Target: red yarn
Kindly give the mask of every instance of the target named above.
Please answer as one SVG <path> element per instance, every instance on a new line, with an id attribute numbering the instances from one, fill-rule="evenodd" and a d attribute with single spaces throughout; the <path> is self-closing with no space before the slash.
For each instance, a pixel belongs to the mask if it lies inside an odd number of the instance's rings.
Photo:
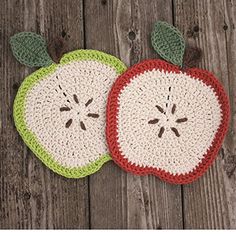
<path id="1" fill-rule="evenodd" d="M 124 87 L 128 85 L 133 77 L 141 74 L 149 70 L 156 69 L 160 69 L 166 72 L 180 73 L 181 72 L 179 67 L 168 63 L 162 60 L 157 60 L 146 60 L 130 68 L 117 79 L 112 88 L 109 94 L 107 105 L 106 116 L 107 121 L 106 124 L 106 136 L 109 149 L 113 160 L 122 168 L 129 172 L 139 175 L 143 175 L 152 174 L 170 183 L 177 184 L 186 184 L 191 182 L 202 176 L 213 162 L 217 155 L 227 131 L 229 123 L 230 113 L 229 101 L 222 85 L 215 77 L 215 76 L 208 71 L 196 68 L 186 69 L 185 73 L 190 76 L 200 80 L 207 85 L 212 87 L 217 95 L 218 100 L 220 104 L 222 112 L 222 116 L 221 123 L 216 133 L 212 143 L 207 152 L 202 159 L 200 163 L 196 166 L 194 170 L 186 174 L 182 174 L 174 175 L 164 170 L 151 167 L 142 167 L 138 165 L 132 164 L 121 153 L 119 148 L 117 127 L 118 123 L 117 116 L 118 118 L 119 103 L 118 99 L 120 93 Z"/>

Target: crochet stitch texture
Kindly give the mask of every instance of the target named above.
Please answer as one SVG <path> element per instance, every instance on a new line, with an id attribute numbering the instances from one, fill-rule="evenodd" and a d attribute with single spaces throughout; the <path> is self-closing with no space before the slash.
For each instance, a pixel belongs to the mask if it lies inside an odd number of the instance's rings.
<path id="1" fill-rule="evenodd" d="M 127 171 L 140 175 L 153 174 L 168 182 L 178 184 L 184 184 L 192 182 L 202 175 L 212 163 L 216 156 L 219 150 L 228 127 L 229 119 L 229 104 L 228 99 L 221 84 L 210 72 L 195 68 L 182 71 L 178 67 L 161 60 L 146 60 L 130 68 L 117 79 L 112 88 L 109 94 L 107 106 L 107 118 L 106 135 L 108 144 L 113 160 L 120 166 Z"/>
<path id="2" fill-rule="evenodd" d="M 14 56 L 19 62 L 30 67 L 42 67 L 51 65 L 53 62 L 48 53 L 47 54 L 47 49 L 46 42 L 43 37 L 32 32 L 21 32 L 11 37 L 10 42 Z"/>
<path id="3" fill-rule="evenodd" d="M 27 145 L 42 162 L 55 172 L 69 178 L 80 178 L 91 174 L 100 169 L 103 164 L 111 159 L 108 153 L 105 137 L 105 109 L 108 92 L 113 82 L 126 68 L 124 64 L 118 59 L 110 55 L 94 50 L 79 50 L 65 54 L 58 65 L 54 64 L 38 70 L 26 78 L 20 87 L 14 102 L 14 118 L 16 127 L 18 131 Z"/>
<path id="4" fill-rule="evenodd" d="M 166 22 L 158 21 L 154 26 L 154 28 L 151 35 L 151 39 L 152 45 L 156 52 L 164 59 L 174 64 L 175 65 L 182 66 L 182 64 L 185 48 L 185 44 L 184 39 L 181 33 L 178 29 L 171 25 L 170 25 Z"/>

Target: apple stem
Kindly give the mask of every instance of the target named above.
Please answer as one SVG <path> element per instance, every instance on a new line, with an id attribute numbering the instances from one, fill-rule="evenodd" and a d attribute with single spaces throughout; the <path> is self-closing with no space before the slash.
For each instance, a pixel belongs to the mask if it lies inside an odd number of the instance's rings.
<path id="1" fill-rule="evenodd" d="M 193 68 L 193 67 L 197 67 L 199 63 L 202 58 L 202 50 L 200 48 L 193 46 L 187 46 L 185 49 L 185 51 L 183 59 L 183 65 L 182 69 Z"/>
<path id="2" fill-rule="evenodd" d="M 48 52 L 50 56 L 55 63 L 59 63 L 61 58 L 66 51 L 66 42 L 64 38 L 62 37 L 56 37 L 55 39 L 50 42 L 48 48 L 47 47 L 48 51 Z"/>

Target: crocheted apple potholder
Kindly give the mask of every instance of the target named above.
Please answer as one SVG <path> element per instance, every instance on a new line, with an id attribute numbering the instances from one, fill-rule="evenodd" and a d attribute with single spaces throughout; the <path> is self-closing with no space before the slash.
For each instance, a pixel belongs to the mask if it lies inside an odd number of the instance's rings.
<path id="1" fill-rule="evenodd" d="M 158 53 L 174 64 L 161 60 L 147 60 L 133 66 L 120 76 L 114 84 L 109 94 L 107 106 L 107 117 L 106 136 L 111 155 L 115 162 L 125 170 L 140 175 L 153 174 L 170 183 L 181 184 L 190 183 L 202 175 L 213 162 L 220 148 L 227 130 L 229 121 L 229 104 L 227 96 L 220 82 L 208 71 L 196 68 L 189 68 L 185 69 L 181 67 L 183 59 L 184 45 L 180 31 L 164 22 L 158 22 L 152 35 L 152 44 Z"/>
<path id="2" fill-rule="evenodd" d="M 122 73 L 125 69 L 125 65 L 118 59 L 112 56 L 99 51 L 91 50 L 78 50 L 65 54 L 61 59 L 59 64 L 55 64 L 47 53 L 44 39 L 40 36 L 33 33 L 24 33 L 15 34 L 11 39 L 11 44 L 15 57 L 22 63 L 29 66 L 44 66 L 26 78 L 25 78 L 17 93 L 14 103 L 14 118 L 16 127 L 24 141 L 37 157 L 47 166 L 55 172 L 69 178 L 80 178 L 91 174 L 97 171 L 106 162 L 110 160 L 105 139 L 105 110 L 108 91 L 118 75 Z"/>

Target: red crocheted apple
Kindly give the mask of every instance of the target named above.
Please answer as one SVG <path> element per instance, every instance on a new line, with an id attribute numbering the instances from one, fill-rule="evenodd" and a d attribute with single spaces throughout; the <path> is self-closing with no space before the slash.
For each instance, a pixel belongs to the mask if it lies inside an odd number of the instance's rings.
<path id="1" fill-rule="evenodd" d="M 107 107 L 107 120 L 106 133 L 108 145 L 113 159 L 118 165 L 127 171 L 140 175 L 153 174 L 168 182 L 178 184 L 184 184 L 192 182 L 203 174 L 213 162 L 220 148 L 227 130 L 229 121 L 229 104 L 227 96 L 220 82 L 208 71 L 196 68 L 187 68 L 183 70 L 182 63 L 185 49 L 183 37 L 177 29 L 164 22 L 157 22 L 152 35 L 152 43 L 156 51 L 165 59 L 171 62 L 172 64 L 162 60 L 147 60 L 133 66 L 116 80 L 110 92 Z"/>

